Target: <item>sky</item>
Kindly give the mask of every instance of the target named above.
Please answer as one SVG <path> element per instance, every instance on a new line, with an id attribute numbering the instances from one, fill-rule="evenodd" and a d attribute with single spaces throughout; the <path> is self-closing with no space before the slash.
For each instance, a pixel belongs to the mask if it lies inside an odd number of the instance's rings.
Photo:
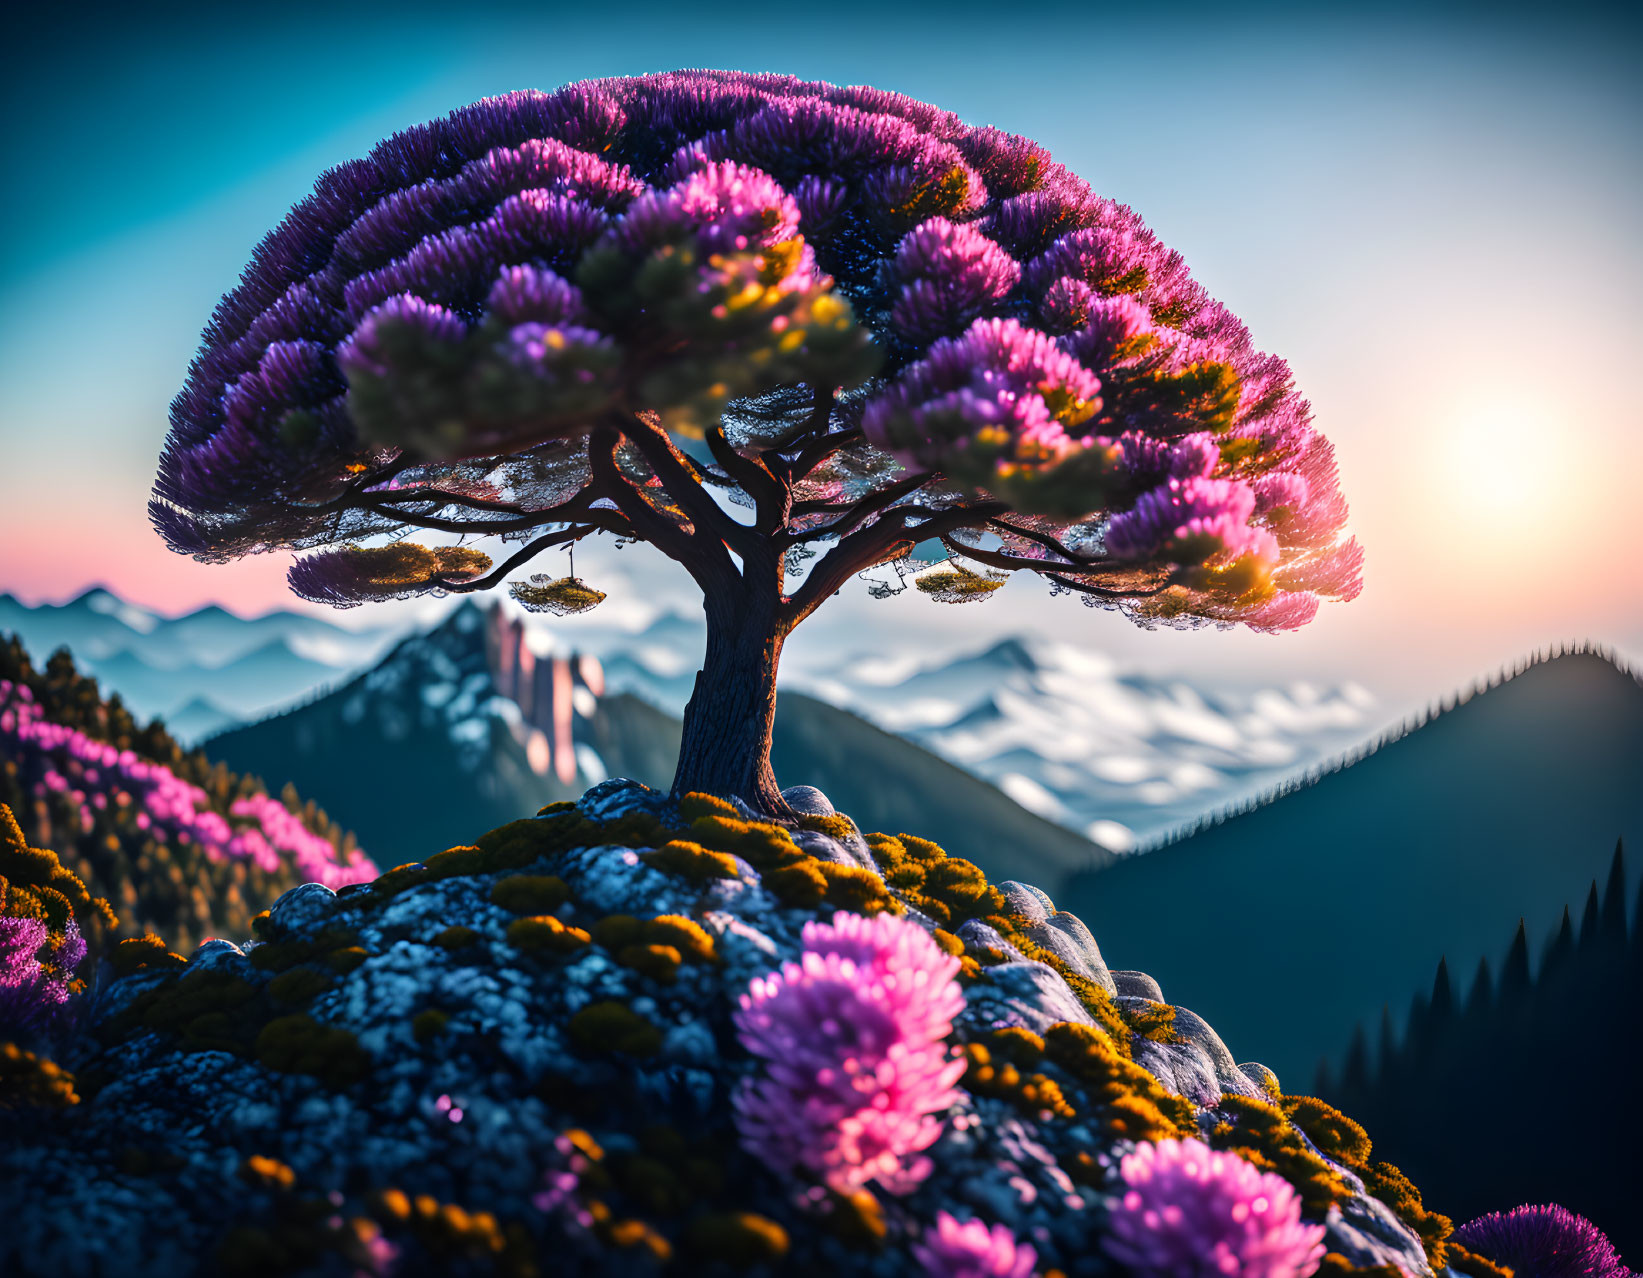
<path id="1" fill-rule="evenodd" d="M 1548 642 L 1593 637 L 1643 662 L 1643 570 L 1634 511 L 1643 451 L 1634 369 L 1643 338 L 1643 247 L 1636 236 L 1643 185 L 1643 85 L 1638 24 L 1595 9 L 1308 8 L 805 5 L 450 6 L 300 5 L 35 14 L 15 35 L 0 82 L 6 198 L 0 201 L 0 587 L 30 602 L 65 599 L 96 583 L 168 612 L 217 601 L 244 613 L 301 605 L 284 587 L 285 555 L 208 567 L 166 552 L 144 513 L 167 412 L 215 300 L 234 283 L 253 246 L 327 166 L 363 153 L 382 135 L 493 93 L 693 65 L 776 71 L 894 89 L 1041 142 L 1100 191 L 1132 205 L 1268 349 L 1286 357 L 1340 457 L 1343 483 L 1367 557 L 1365 593 L 1298 633 L 1146 632 L 1020 579 L 977 606 L 941 607 L 914 593 L 881 603 L 856 586 L 797 632 L 787 660 L 815 664 L 867 647 L 954 650 L 1023 631 L 1103 650 L 1146 669 L 1214 679 L 1358 681 L 1397 703 L 1429 699 Z M 637 621 L 658 606 L 697 607 L 684 575 L 644 548 L 579 554 L 577 569 Z"/>

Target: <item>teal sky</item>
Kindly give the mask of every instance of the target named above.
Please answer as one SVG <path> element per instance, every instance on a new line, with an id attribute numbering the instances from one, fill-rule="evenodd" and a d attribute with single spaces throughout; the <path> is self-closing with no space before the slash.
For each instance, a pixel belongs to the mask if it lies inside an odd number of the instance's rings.
<path id="1" fill-rule="evenodd" d="M 336 6 L 234 13 L 226 6 L 37 18 L 14 39 L 4 75 L 6 199 L 0 201 L 0 586 L 28 599 L 63 598 L 98 580 L 166 609 L 217 599 L 246 610 L 285 605 L 282 561 L 210 568 L 165 554 L 142 514 L 166 416 L 203 322 L 256 243 L 326 166 L 364 152 L 383 134 L 495 92 L 697 64 L 775 71 L 893 88 L 1040 141 L 1103 192 L 1132 204 L 1269 348 L 1288 357 L 1342 458 L 1344 482 L 1369 559 L 1367 592 L 1296 636 L 1148 635 L 1017 582 L 975 610 L 841 599 L 798 642 L 830 646 L 866 624 L 948 645 L 1031 627 L 1173 668 L 1307 673 L 1430 692 L 1552 639 L 1590 635 L 1643 655 L 1643 581 L 1634 516 L 1643 432 L 1631 385 L 1641 338 L 1643 117 L 1637 27 L 1595 11 L 1339 9 L 1320 19 L 1301 7 L 1108 15 L 1088 6 L 577 6 Z M 658 565 L 631 551 L 616 564 L 648 598 L 687 590 Z"/>

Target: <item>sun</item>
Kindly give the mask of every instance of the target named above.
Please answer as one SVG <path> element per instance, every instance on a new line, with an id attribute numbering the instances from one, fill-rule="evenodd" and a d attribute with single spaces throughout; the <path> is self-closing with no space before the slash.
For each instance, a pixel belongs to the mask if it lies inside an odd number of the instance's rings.
<path id="1" fill-rule="evenodd" d="M 1505 519 L 1521 524 L 1528 513 L 1543 510 L 1561 492 L 1567 491 L 1561 482 L 1564 465 L 1551 438 L 1552 416 L 1544 406 L 1525 399 L 1500 396 L 1457 404 L 1452 411 L 1437 419 L 1434 452 L 1441 461 L 1436 472 L 1443 477 L 1444 498 L 1452 518 L 1461 523 L 1484 525 L 1479 531 L 1496 530 Z"/>

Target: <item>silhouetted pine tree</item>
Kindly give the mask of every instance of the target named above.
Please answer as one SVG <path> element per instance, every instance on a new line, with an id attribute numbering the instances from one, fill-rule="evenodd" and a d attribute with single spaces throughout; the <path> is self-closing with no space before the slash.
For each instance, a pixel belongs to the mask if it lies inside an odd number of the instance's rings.
<path id="1" fill-rule="evenodd" d="M 1375 1142 L 1375 1156 L 1399 1165 L 1422 1189 L 1427 1206 L 1460 1220 L 1526 1203 L 1557 1202 L 1594 1220 L 1635 1264 L 1643 1250 L 1643 1219 L 1636 1151 L 1643 1143 L 1643 1111 L 1625 1095 L 1643 1052 L 1643 882 L 1628 926 L 1623 851 L 1619 846 L 1601 898 L 1593 884 L 1577 936 L 1569 909 L 1544 948 L 1539 973 L 1531 974 L 1526 927 L 1521 919 L 1501 970 L 1498 988 L 1492 988 L 1488 961 L 1481 961 L 1463 1012 L 1457 1012 L 1446 959 L 1438 965 L 1430 998 L 1415 996 L 1404 1041 L 1395 1042 L 1389 1009 L 1383 1007 L 1379 1058 L 1370 1069 L 1367 1030 L 1360 1025 L 1339 1071 L 1320 1070 L 1320 1094 L 1363 1124 Z"/>

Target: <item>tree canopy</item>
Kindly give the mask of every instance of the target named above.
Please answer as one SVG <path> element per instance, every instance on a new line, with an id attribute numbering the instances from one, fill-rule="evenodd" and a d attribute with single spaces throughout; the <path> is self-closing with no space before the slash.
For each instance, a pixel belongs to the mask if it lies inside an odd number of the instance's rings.
<path id="1" fill-rule="evenodd" d="M 1036 144 L 891 93 L 760 75 L 692 70 L 491 98 L 388 138 L 365 158 L 332 169 L 258 248 L 239 286 L 219 304 L 174 410 L 150 513 L 171 548 L 212 562 L 278 547 L 309 551 L 289 575 L 298 594 L 337 605 L 504 583 L 526 607 L 560 607 L 579 584 L 518 573 L 535 555 L 597 533 L 651 543 L 684 566 L 703 590 L 709 625 L 708 675 L 725 676 L 754 658 L 773 676 L 783 636 L 855 575 L 939 544 L 953 560 L 926 585 L 938 600 L 980 599 L 1016 570 L 1142 622 L 1292 628 L 1359 590 L 1360 548 L 1347 538 L 1334 457 L 1282 360 L 1265 354 L 1128 208 L 1098 195 Z M 716 633 L 741 656 L 714 663 Z M 428 545 L 403 539 L 410 529 L 444 535 Z"/>

